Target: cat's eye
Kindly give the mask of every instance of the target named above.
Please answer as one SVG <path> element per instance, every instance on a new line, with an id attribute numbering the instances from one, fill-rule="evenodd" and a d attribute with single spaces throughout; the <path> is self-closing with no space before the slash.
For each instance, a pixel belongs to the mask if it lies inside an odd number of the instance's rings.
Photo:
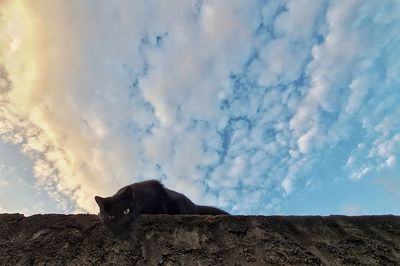
<path id="1" fill-rule="evenodd" d="M 116 217 L 113 215 L 109 215 L 108 218 L 112 220 L 113 219 Z"/>
<path id="2" fill-rule="evenodd" d="M 130 210 L 129 208 L 126 209 L 122 212 L 126 215 L 129 214 Z"/>

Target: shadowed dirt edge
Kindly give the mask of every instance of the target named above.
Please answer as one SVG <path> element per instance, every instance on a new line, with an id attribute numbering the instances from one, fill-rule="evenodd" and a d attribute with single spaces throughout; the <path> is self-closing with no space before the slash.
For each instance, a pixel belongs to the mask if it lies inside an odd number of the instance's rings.
<path id="1" fill-rule="evenodd" d="M 400 216 L 330 216 L 326 217 L 314 216 L 196 216 L 144 215 L 131 231 L 119 238 L 103 228 L 97 216 L 88 214 L 68 215 L 49 214 L 25 217 L 20 214 L 0 214 L 0 265 L 52 265 L 56 264 L 71 265 L 205 265 L 251 265 L 286 264 L 341 265 L 345 264 L 392 265 L 400 265 Z"/>

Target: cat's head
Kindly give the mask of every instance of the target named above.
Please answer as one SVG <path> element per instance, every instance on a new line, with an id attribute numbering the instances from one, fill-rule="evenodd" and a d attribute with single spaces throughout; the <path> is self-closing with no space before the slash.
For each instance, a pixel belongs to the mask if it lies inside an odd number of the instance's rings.
<path id="1" fill-rule="evenodd" d="M 107 197 L 103 198 L 99 196 L 95 196 L 95 200 L 98 205 L 100 210 L 99 217 L 102 220 L 103 224 L 112 230 L 117 233 L 121 233 L 125 230 L 129 229 L 130 225 L 136 220 L 138 216 L 138 212 L 136 204 L 135 204 L 133 192 L 129 186 L 121 193 L 119 193 L 111 197 Z"/>

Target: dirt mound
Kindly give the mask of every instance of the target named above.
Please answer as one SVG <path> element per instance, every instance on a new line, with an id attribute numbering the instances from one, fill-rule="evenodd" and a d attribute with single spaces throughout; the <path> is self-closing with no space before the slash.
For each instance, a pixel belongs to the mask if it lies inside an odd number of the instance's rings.
<path id="1" fill-rule="evenodd" d="M 339 216 L 319 217 L 271 216 L 171 216 L 167 215 L 143 216 L 135 228 L 123 238 L 116 237 L 102 227 L 97 217 L 93 215 L 37 215 L 26 217 L 20 214 L 0 214 L 0 265 L 252 265 L 285 264 L 340 265 L 345 264 L 400 265 L 400 216 L 367 216 L 353 217 Z"/>

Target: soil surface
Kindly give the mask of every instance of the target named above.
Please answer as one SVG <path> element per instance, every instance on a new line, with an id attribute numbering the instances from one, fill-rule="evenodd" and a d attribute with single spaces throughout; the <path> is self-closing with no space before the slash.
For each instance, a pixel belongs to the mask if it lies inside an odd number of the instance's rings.
<path id="1" fill-rule="evenodd" d="M 0 265 L 214 265 L 330 265 L 400 265 L 400 216 L 361 216 L 357 217 L 337 216 L 322 217 L 316 216 L 187 216 L 151 215 L 143 216 L 133 229 L 123 237 L 119 237 L 104 229 L 97 216 L 81 214 L 77 215 L 37 215 L 26 217 L 20 214 L 0 214 Z"/>

